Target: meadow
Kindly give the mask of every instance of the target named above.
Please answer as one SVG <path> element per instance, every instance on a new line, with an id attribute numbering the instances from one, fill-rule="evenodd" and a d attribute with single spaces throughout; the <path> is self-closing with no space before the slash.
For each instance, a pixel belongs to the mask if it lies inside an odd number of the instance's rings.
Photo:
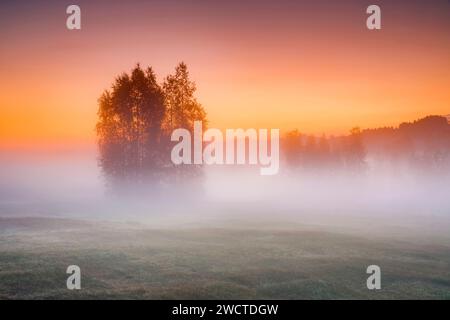
<path id="1" fill-rule="evenodd" d="M 1 217 L 0 222 L 0 299 L 388 299 L 450 299 L 450 240 L 447 234 L 430 230 L 412 233 L 406 227 L 402 230 L 381 228 L 384 233 L 366 231 L 345 221 L 346 229 L 322 225 L 316 221 L 276 223 L 262 219 L 248 219 L 230 218 L 226 221 L 210 221 L 203 223 L 186 223 L 177 226 L 127 221 L 98 221 L 50 217 Z M 366 286 L 366 267 L 372 264 L 380 265 L 382 273 L 382 290 L 368 290 Z M 73 264 L 81 268 L 81 290 L 67 290 L 66 285 L 66 267 Z"/>

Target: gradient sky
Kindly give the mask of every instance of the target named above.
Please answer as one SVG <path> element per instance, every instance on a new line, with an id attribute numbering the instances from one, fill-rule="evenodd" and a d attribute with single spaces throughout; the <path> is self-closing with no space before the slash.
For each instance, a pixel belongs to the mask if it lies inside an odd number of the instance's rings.
<path id="1" fill-rule="evenodd" d="M 186 62 L 198 87 L 197 96 L 207 111 L 211 127 L 226 128 L 240 127 L 298 129 L 302 132 L 318 134 L 345 134 L 352 126 L 369 127 L 395 125 L 431 114 L 450 114 L 450 2 L 446 0 L 414 1 L 297 1 L 171 1 L 1 1 L 0 11 L 0 146 L 38 146 L 55 143 L 66 144 L 83 144 L 95 141 L 95 127 L 98 98 L 120 72 L 129 71 L 138 61 L 144 66 L 151 65 L 157 73 L 160 81 L 182 60 Z M 369 4 L 379 4 L 382 11 L 382 31 L 368 31 L 365 25 L 367 15 L 365 11 Z M 82 31 L 66 30 L 66 6 L 77 3 L 82 9 Z"/>

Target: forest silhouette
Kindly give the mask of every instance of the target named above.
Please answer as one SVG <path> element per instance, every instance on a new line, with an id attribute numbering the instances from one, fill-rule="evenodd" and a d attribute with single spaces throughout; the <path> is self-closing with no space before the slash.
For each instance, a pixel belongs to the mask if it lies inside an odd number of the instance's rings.
<path id="1" fill-rule="evenodd" d="M 434 115 L 411 122 L 405 122 L 396 127 L 387 127 L 361 130 L 357 127 L 352 129 L 349 135 L 334 137 L 335 136 L 326 137 L 325 135 L 318 137 L 300 133 L 297 129 L 286 134 L 281 144 L 285 163 L 289 168 L 301 168 L 306 170 L 315 169 L 344 169 L 350 172 L 363 172 L 369 168 L 375 168 L 388 165 L 392 167 L 401 166 L 408 166 L 408 168 L 431 173 L 450 168 L 450 125 L 447 117 Z"/>
<path id="2" fill-rule="evenodd" d="M 176 66 L 174 74 L 168 75 L 160 85 L 151 66 L 144 70 L 137 64 L 129 74 L 123 73 L 116 78 L 110 90 L 106 90 L 99 99 L 97 131 L 100 156 L 99 163 L 108 186 L 115 190 L 123 187 L 147 185 L 159 189 L 164 186 L 183 185 L 192 189 L 192 183 L 201 181 L 202 173 L 202 165 L 174 165 L 170 159 L 170 151 L 174 144 L 169 138 L 174 129 L 183 128 L 193 132 L 194 121 L 202 121 L 204 130 L 207 125 L 206 111 L 195 97 L 196 85 L 190 78 L 187 65 L 182 62 Z M 282 162 L 282 172 L 302 171 L 307 172 L 327 172 L 343 170 L 350 174 L 359 174 L 386 162 L 389 166 L 405 165 L 429 172 L 450 168 L 450 126 L 447 118 L 443 116 L 428 116 L 422 119 L 409 123 L 403 123 L 396 127 L 388 127 L 362 130 L 358 127 L 351 129 L 348 135 L 336 136 L 315 136 L 302 133 L 297 129 L 286 133 L 280 141 Z"/>

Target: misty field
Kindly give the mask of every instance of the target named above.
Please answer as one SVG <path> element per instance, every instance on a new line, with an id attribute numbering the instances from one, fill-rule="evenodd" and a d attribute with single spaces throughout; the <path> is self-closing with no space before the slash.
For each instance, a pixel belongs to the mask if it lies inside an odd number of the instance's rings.
<path id="1" fill-rule="evenodd" d="M 415 237 L 402 236 L 397 233 L 378 235 L 363 232 L 344 232 L 337 227 L 332 231 L 317 224 L 291 224 L 279 225 L 262 220 L 257 223 L 229 221 L 229 223 L 187 225 L 175 228 L 169 226 L 155 228 L 150 225 L 127 222 L 108 222 L 35 217 L 0 218 L 0 299 L 258 299 L 396 299 L 401 298 L 424 299 L 450 299 L 450 242 L 446 236 L 440 237 L 431 232 Z M 382 290 L 368 290 L 366 286 L 366 267 L 372 264 L 380 265 L 382 273 Z M 81 267 L 81 290 L 67 290 L 66 285 L 66 267 L 73 264 Z"/>

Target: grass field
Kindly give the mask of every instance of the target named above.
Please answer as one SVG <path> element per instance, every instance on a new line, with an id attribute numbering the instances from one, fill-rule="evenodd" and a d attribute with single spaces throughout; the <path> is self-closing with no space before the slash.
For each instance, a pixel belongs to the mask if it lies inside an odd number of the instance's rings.
<path id="1" fill-rule="evenodd" d="M 0 218 L 0 299 L 206 299 L 404 299 L 450 299 L 450 242 L 445 238 L 428 235 L 417 237 L 372 236 L 363 232 L 334 232 L 321 227 L 290 224 L 284 226 L 272 225 L 263 221 L 257 226 L 243 222 L 227 224 L 155 228 L 148 224 L 120 222 L 105 222 L 51 218 Z M 382 274 L 382 290 L 368 290 L 366 286 L 366 267 L 372 264 L 380 265 Z M 73 264 L 81 267 L 81 290 L 67 290 L 66 285 L 66 267 Z"/>

